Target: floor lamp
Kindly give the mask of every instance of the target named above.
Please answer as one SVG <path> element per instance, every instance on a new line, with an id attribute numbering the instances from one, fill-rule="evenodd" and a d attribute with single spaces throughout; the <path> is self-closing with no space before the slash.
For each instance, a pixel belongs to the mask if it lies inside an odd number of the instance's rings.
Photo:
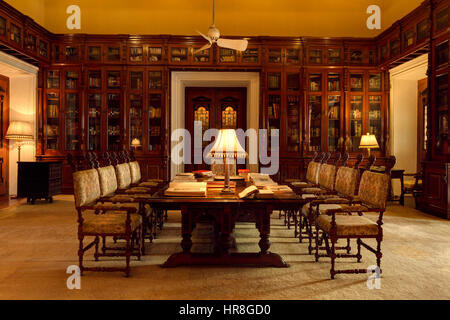
<path id="1" fill-rule="evenodd" d="M 29 141 L 34 139 L 33 134 L 32 128 L 30 123 L 21 121 L 12 121 L 9 126 L 5 138 L 9 140 L 13 140 L 17 141 L 18 155 L 18 162 L 22 161 L 21 160 L 20 152 L 21 152 L 22 143 L 25 141 Z"/>

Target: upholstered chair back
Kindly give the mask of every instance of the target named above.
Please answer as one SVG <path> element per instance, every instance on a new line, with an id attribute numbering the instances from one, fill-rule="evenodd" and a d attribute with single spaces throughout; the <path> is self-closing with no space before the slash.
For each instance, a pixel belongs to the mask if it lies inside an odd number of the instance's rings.
<path id="1" fill-rule="evenodd" d="M 136 161 L 129 163 L 131 175 L 131 183 L 133 184 L 137 184 L 139 183 L 141 179 L 141 175 L 140 166 L 138 162 Z"/>
<path id="2" fill-rule="evenodd" d="M 102 197 L 110 195 L 116 192 L 116 191 L 118 187 L 116 173 L 114 166 L 109 166 L 105 167 L 97 168 L 98 172 L 101 192 Z"/>
<path id="3" fill-rule="evenodd" d="M 101 193 L 100 186 L 99 177 L 98 173 L 96 169 L 89 170 L 79 171 L 73 173 L 74 188 L 75 204 L 77 208 L 86 205 L 90 204 L 99 198 Z"/>
<path id="4" fill-rule="evenodd" d="M 131 183 L 131 173 L 129 163 L 125 163 L 121 164 L 118 164 L 115 169 L 116 169 L 117 182 L 119 190 L 120 189 L 125 189 L 129 187 Z"/>
<path id="5" fill-rule="evenodd" d="M 308 183 L 309 182 L 314 184 L 318 184 L 319 174 L 319 172 L 321 165 L 320 163 L 313 161 L 311 161 L 308 166 L 307 171 L 306 178 Z"/>
<path id="6" fill-rule="evenodd" d="M 334 190 L 336 171 L 336 167 L 333 165 L 326 164 L 322 164 L 320 168 L 319 177 L 318 182 L 320 186 L 329 190 Z"/>
<path id="7" fill-rule="evenodd" d="M 386 208 L 387 201 L 390 176 L 386 174 L 375 173 L 369 171 L 365 171 L 362 176 L 360 183 L 358 195 L 359 198 L 363 204 L 367 204 L 373 208 L 384 209 Z"/>
<path id="8" fill-rule="evenodd" d="M 224 176 L 225 174 L 225 168 L 223 162 L 224 161 L 217 162 L 213 160 L 212 159 L 211 166 L 211 171 L 212 171 L 214 175 L 220 176 Z M 235 176 L 237 171 L 236 170 L 236 163 L 235 159 L 226 159 L 227 163 L 229 166 L 229 172 L 230 176 Z"/>
<path id="9" fill-rule="evenodd" d="M 336 176 L 335 187 L 335 191 L 342 195 L 352 197 L 355 195 L 357 180 L 358 171 L 355 169 L 347 167 L 339 167 Z"/>

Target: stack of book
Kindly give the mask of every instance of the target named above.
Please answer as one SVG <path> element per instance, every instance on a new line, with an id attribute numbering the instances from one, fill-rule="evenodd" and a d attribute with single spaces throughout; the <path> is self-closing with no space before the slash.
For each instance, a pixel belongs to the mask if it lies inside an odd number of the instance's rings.
<path id="1" fill-rule="evenodd" d="M 193 173 L 180 173 L 176 175 L 176 176 L 173 180 L 173 182 L 192 182 L 196 181 L 195 177 Z"/>
<path id="2" fill-rule="evenodd" d="M 171 182 L 168 189 L 165 190 L 164 194 L 165 196 L 182 197 L 206 197 L 207 190 L 207 186 L 206 182 Z"/>

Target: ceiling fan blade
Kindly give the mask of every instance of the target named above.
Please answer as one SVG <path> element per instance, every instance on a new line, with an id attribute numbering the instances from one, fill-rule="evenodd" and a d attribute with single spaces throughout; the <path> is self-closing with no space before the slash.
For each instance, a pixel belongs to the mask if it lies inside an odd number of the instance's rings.
<path id="1" fill-rule="evenodd" d="M 212 42 L 212 40 L 210 38 L 199 31 L 197 29 L 197 33 L 198 33 L 211 44 Z"/>
<path id="2" fill-rule="evenodd" d="M 238 51 L 245 51 L 247 48 L 248 44 L 248 40 L 242 39 L 244 40 L 224 39 L 218 39 L 217 41 L 217 45 L 220 47 L 237 50 Z"/>
<path id="3" fill-rule="evenodd" d="M 205 45 L 199 49 L 198 49 L 194 51 L 194 55 L 195 55 L 203 51 L 204 50 L 209 49 L 212 45 L 213 44 L 209 43 Z"/>

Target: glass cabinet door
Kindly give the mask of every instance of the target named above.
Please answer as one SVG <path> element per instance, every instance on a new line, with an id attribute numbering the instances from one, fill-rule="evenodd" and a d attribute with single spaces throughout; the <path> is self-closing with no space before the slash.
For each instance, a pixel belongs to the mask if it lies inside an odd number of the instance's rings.
<path id="1" fill-rule="evenodd" d="M 75 71 L 67 71 L 66 73 L 66 77 L 65 81 L 66 83 L 65 85 L 66 89 L 71 89 L 75 90 L 78 89 L 79 79 L 79 73 Z"/>
<path id="2" fill-rule="evenodd" d="M 119 151 L 121 144 L 121 132 L 120 128 L 121 120 L 120 122 L 121 116 L 121 98 L 120 94 L 112 93 L 107 95 L 107 105 L 108 115 L 107 119 L 108 135 L 107 141 L 109 146 L 107 147 L 109 151 Z"/>
<path id="3" fill-rule="evenodd" d="M 448 108 L 448 97 L 449 93 L 448 88 L 448 73 L 440 75 L 436 77 L 436 89 L 437 93 L 436 100 L 437 114 L 436 112 L 437 117 L 435 120 L 436 131 L 435 144 L 435 149 L 438 154 L 449 154 L 448 145 L 448 133 L 449 135 L 448 117 L 449 113 Z"/>
<path id="4" fill-rule="evenodd" d="M 340 125 L 341 121 L 340 117 L 341 103 L 341 96 L 337 95 L 328 96 L 328 109 L 327 113 L 328 119 L 328 151 L 333 152 L 337 151 L 339 147 L 339 140 L 341 136 L 340 133 Z"/>
<path id="5" fill-rule="evenodd" d="M 280 111 L 281 105 L 281 96 L 277 94 L 270 94 L 268 97 L 268 141 L 270 147 L 271 140 L 272 130 L 279 130 L 281 124 L 280 120 L 281 110 Z M 271 147 L 268 148 L 271 150 Z"/>
<path id="6" fill-rule="evenodd" d="M 60 87 L 60 72 L 56 70 L 52 70 L 47 72 L 47 89 L 59 89 Z"/>
<path id="7" fill-rule="evenodd" d="M 65 136 L 66 140 L 65 144 L 66 148 L 64 149 L 72 151 L 80 149 L 80 130 L 79 107 L 79 101 L 77 93 L 66 93 L 65 110 Z"/>
<path id="8" fill-rule="evenodd" d="M 369 133 L 375 135 L 375 136 L 379 145 L 381 146 L 382 124 L 381 101 L 382 101 L 381 96 L 369 96 Z"/>
<path id="9" fill-rule="evenodd" d="M 161 151 L 161 141 L 162 141 L 161 137 L 162 115 L 162 94 L 149 94 L 148 125 L 149 136 L 148 151 Z"/>
<path id="10" fill-rule="evenodd" d="M 88 76 L 88 88 L 96 90 L 101 89 L 102 85 L 102 81 L 101 72 L 100 70 L 97 70 L 93 71 L 89 71 Z"/>
<path id="11" fill-rule="evenodd" d="M 120 90 L 121 82 L 121 72 L 119 71 L 108 71 L 107 74 L 107 86 L 108 90 Z"/>
<path id="12" fill-rule="evenodd" d="M 143 113 L 143 100 L 142 94 L 130 94 L 129 99 L 129 105 L 130 107 L 129 111 L 130 123 L 130 146 L 133 139 L 138 139 L 142 145 L 143 129 L 143 123 L 142 119 Z"/>
<path id="13" fill-rule="evenodd" d="M 59 145 L 60 127 L 59 126 L 60 106 L 59 93 L 47 93 L 46 100 L 47 98 L 46 131 L 46 149 L 51 150 L 57 150 L 60 148 Z"/>
<path id="14" fill-rule="evenodd" d="M 101 144 L 101 139 L 100 141 L 101 133 L 101 94 L 89 94 L 88 97 L 88 151 L 96 151 L 100 150 Z"/>
<path id="15" fill-rule="evenodd" d="M 308 112 L 309 134 L 309 151 L 312 152 L 321 150 L 321 143 L 322 121 L 322 96 L 310 95 L 308 99 Z"/>
<path id="16" fill-rule="evenodd" d="M 297 95 L 288 95 L 287 98 L 287 152 L 300 152 L 300 124 L 299 119 L 300 101 L 300 97 Z"/>
<path id="17" fill-rule="evenodd" d="M 363 102 L 363 96 L 352 96 L 350 102 L 350 113 L 349 117 L 350 121 L 350 136 L 348 141 L 346 141 L 346 146 L 350 152 L 360 152 L 359 146 L 362 134 L 362 128 L 363 122 L 362 124 Z"/>

